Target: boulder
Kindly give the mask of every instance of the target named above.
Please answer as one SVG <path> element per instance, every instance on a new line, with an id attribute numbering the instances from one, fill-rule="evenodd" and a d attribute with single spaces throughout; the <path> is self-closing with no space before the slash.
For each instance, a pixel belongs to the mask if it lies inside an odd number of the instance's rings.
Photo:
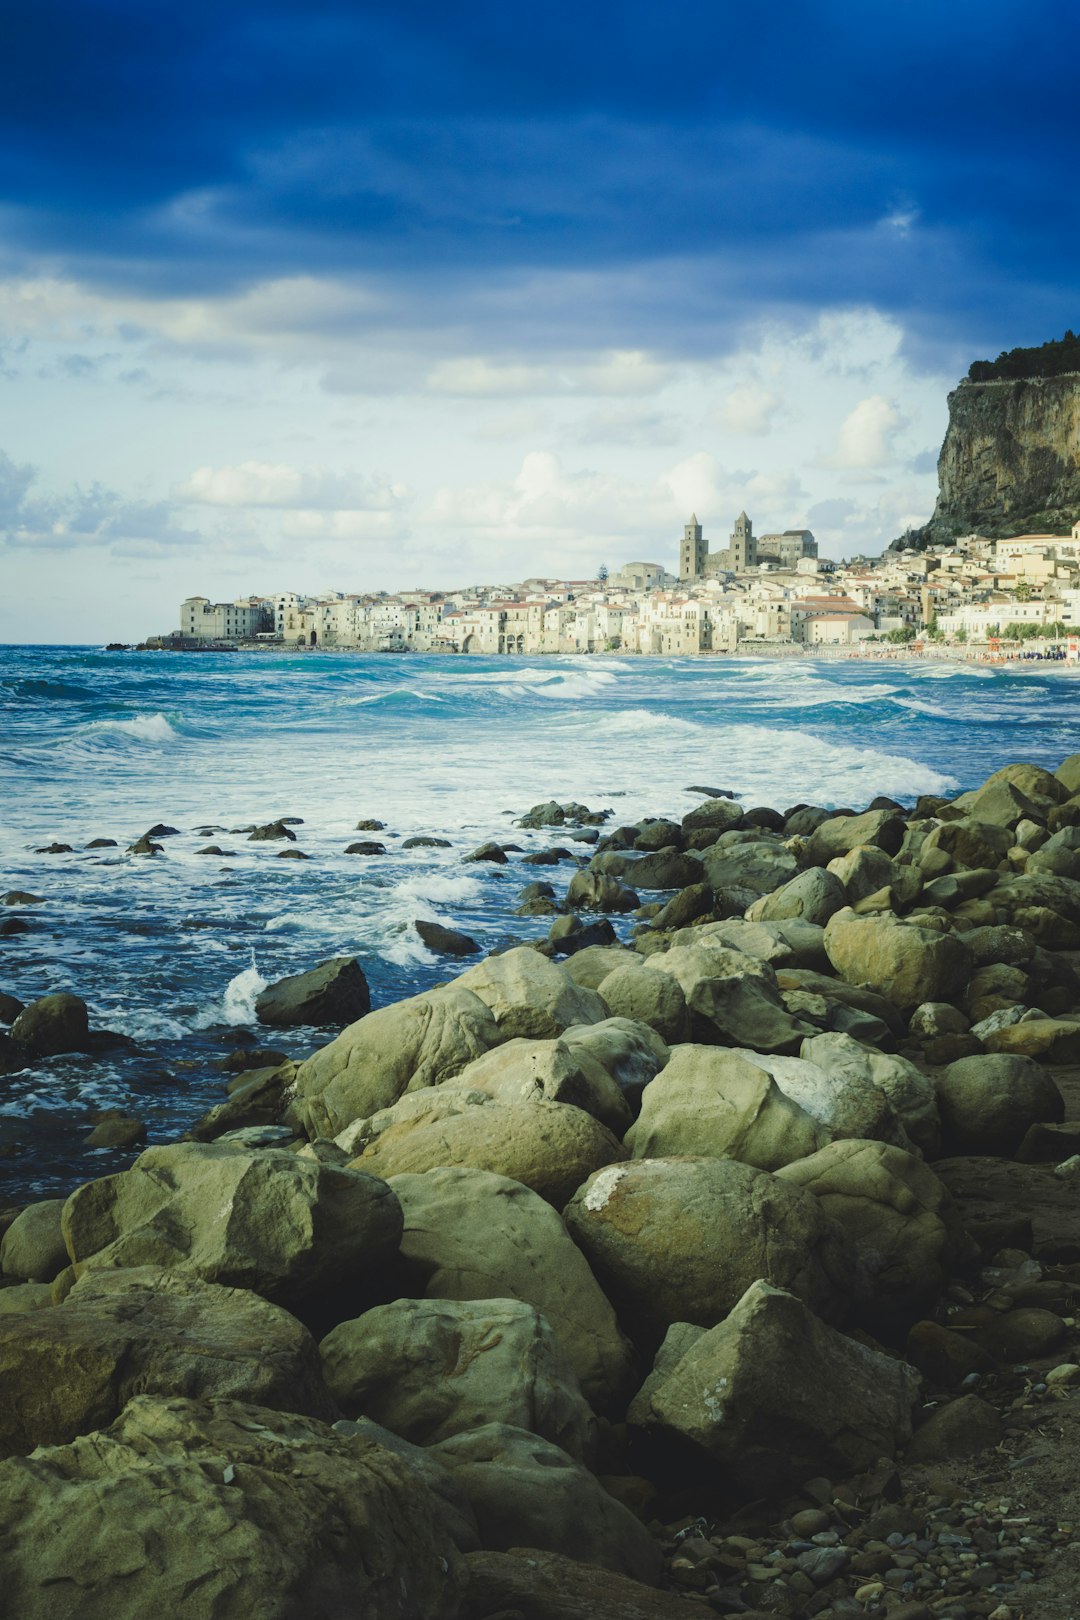
<path id="1" fill-rule="evenodd" d="M 970 1457 L 1000 1444 L 1005 1437 L 1005 1427 L 997 1410 L 975 1394 L 968 1394 L 935 1409 L 916 1431 L 904 1454 L 907 1464 L 932 1464 Z"/>
<path id="2" fill-rule="evenodd" d="M 338 1413 L 324 1385 L 315 1342 L 294 1316 L 245 1289 L 217 1286 L 192 1276 L 144 1267 L 89 1274 L 76 1283 L 62 1303 L 49 1311 L 0 1319 L 0 1376 L 6 1395 L 0 1409 L 0 1456 L 30 1452 L 37 1446 L 60 1445 L 114 1422 L 132 1394 L 244 1400 L 331 1421 Z"/>
<path id="3" fill-rule="evenodd" d="M 962 993 L 974 964 L 967 948 L 955 935 L 900 922 L 888 914 L 858 917 L 848 908 L 833 915 L 825 929 L 825 948 L 836 971 L 852 985 L 865 985 L 890 999 L 899 1009 L 912 1009 L 927 1001 L 950 1001 Z"/>
<path id="4" fill-rule="evenodd" d="M 828 1140 L 828 1133 L 804 1110 L 788 1098 L 765 1069 L 742 1054 L 714 1047 L 689 1044 L 673 1048 L 668 1064 L 644 1090 L 640 1116 L 624 1138 L 635 1160 L 686 1155 L 730 1159 L 769 1171 L 815 1151 Z"/>
<path id="5" fill-rule="evenodd" d="M 516 1037 L 547 1039 L 559 1036 L 570 1025 L 591 1023 L 607 1017 L 607 1010 L 597 994 L 575 983 L 569 972 L 528 947 L 518 947 L 491 957 L 457 977 L 453 988 L 472 993 L 491 1010 L 504 1040 Z"/>
<path id="6" fill-rule="evenodd" d="M 50 1283 L 69 1262 L 61 1228 L 61 1218 L 65 1200 L 49 1199 L 30 1204 L 20 1212 L 4 1233 L 0 1246 L 0 1273 L 24 1281 Z"/>
<path id="7" fill-rule="evenodd" d="M 246 1288 L 290 1307 L 331 1290 L 345 1288 L 388 1261 L 396 1251 L 403 1216 L 395 1197 L 382 1179 L 283 1150 L 247 1151 L 224 1144 L 181 1143 L 147 1149 L 129 1170 L 79 1187 L 68 1199 L 63 1212 L 63 1234 L 76 1274 L 144 1265 L 177 1270 L 225 1285 Z"/>
<path id="8" fill-rule="evenodd" d="M 1059 1123 L 1064 1117 L 1064 1100 L 1054 1081 L 1041 1065 L 1030 1057 L 997 1052 L 959 1059 L 939 1072 L 935 1081 L 944 1137 L 944 1151 L 948 1154 L 1013 1156 L 1030 1125 L 1040 1122 Z"/>
<path id="9" fill-rule="evenodd" d="M 655 1589 L 560 1553 L 533 1548 L 516 1548 L 507 1553 L 483 1551 L 468 1553 L 463 1560 L 467 1571 L 470 1615 L 533 1620 L 687 1620 L 687 1599 L 675 1592 Z"/>
<path id="10" fill-rule="evenodd" d="M 486 1004 L 457 983 L 395 1003 L 365 1016 L 301 1065 L 295 1076 L 296 1096 L 291 1113 L 298 1123 L 311 1137 L 335 1135 L 353 1120 L 366 1117 L 395 1102 L 406 1091 L 424 1088 L 456 1076 L 473 1060 L 505 1039 Z"/>
<path id="11" fill-rule="evenodd" d="M 744 1049 L 738 1054 L 768 1072 L 783 1093 L 819 1124 L 828 1139 L 875 1139 L 909 1149 L 911 1142 L 883 1090 L 871 1078 L 867 1068 L 853 1064 L 845 1069 L 834 1067 L 827 1070 L 808 1058 L 770 1055 Z"/>
<path id="12" fill-rule="evenodd" d="M 946 1002 L 926 1002 L 917 1007 L 911 1015 L 909 1022 L 910 1033 L 924 1041 L 944 1035 L 966 1034 L 970 1029 L 970 1019 L 957 1008 Z"/>
<path id="13" fill-rule="evenodd" d="M 1025 871 L 1044 872 L 1073 879 L 1080 877 L 1080 826 L 1069 826 L 1059 831 L 1048 839 L 1036 850 L 1030 854 L 1025 866 Z"/>
<path id="14" fill-rule="evenodd" d="M 1019 786 L 996 773 L 982 787 L 959 796 L 954 802 L 956 808 L 963 810 L 973 819 L 1007 829 L 1015 828 L 1021 820 L 1044 821 L 1051 802 L 1046 801 L 1041 805 L 1028 796 Z"/>
<path id="15" fill-rule="evenodd" d="M 759 1276 L 793 1291 L 824 1317 L 841 1318 L 852 1279 L 852 1257 L 843 1234 L 809 1195 L 791 1189 L 766 1172 L 730 1159 L 678 1157 L 644 1159 L 599 1170 L 574 1195 L 563 1214 L 566 1224 L 631 1336 L 655 1348 L 674 1321 L 689 1322 L 707 1328 L 722 1320 Z"/>
<path id="16" fill-rule="evenodd" d="M 918 1391 L 918 1375 L 908 1366 L 849 1338 L 820 1322 L 808 1306 L 791 1294 L 760 1280 L 753 1283 L 725 1321 L 700 1336 L 674 1365 L 638 1395 L 630 1407 L 629 1421 L 655 1440 L 666 1440 L 685 1462 L 697 1457 L 709 1470 L 719 1467 L 728 1487 L 753 1498 L 787 1491 L 811 1476 L 842 1478 L 892 1454 L 911 1437 L 910 1409 Z"/>
<path id="17" fill-rule="evenodd" d="M 734 1045 L 770 1052 L 797 1052 L 802 1039 L 813 1031 L 811 1027 L 792 1017 L 783 1004 L 774 971 L 765 963 L 733 949 L 679 946 L 646 958 L 646 970 L 671 975 L 681 987 L 691 1019 L 691 1031 L 697 1040 L 719 1040 Z"/>
<path id="18" fill-rule="evenodd" d="M 532 1305 L 547 1318 L 567 1354 L 589 1401 L 603 1406 L 625 1393 L 631 1370 L 630 1348 L 621 1335 L 612 1309 L 558 1215 L 541 1197 L 517 1182 L 479 1169 L 437 1168 L 423 1174 L 395 1176 L 390 1183 L 404 1210 L 405 1225 L 401 1245 L 403 1291 L 433 1299 L 479 1300 L 516 1298 Z"/>
<path id="19" fill-rule="evenodd" d="M 427 948 L 438 954 L 460 957 L 478 954 L 480 950 L 479 944 L 469 936 L 463 933 L 423 919 L 417 919 L 413 924 L 422 942 Z"/>
<path id="20" fill-rule="evenodd" d="M 978 801 L 980 796 L 1000 787 L 1012 788 L 1022 794 L 1044 813 L 1057 804 L 1064 802 L 1070 795 L 1062 781 L 1038 765 L 1027 762 L 1014 762 L 999 768 L 979 788 L 959 796 L 954 802 L 957 807 L 966 808 Z"/>
<path id="21" fill-rule="evenodd" d="M 425 1446 L 490 1423 L 504 1423 L 543 1437 L 588 1466 L 595 1454 L 596 1424 L 565 1351 L 545 1317 L 530 1304 L 514 1299 L 453 1301 L 400 1299 L 336 1326 L 318 1347 L 328 1387 L 346 1417 L 367 1416 L 409 1441 Z"/>
<path id="22" fill-rule="evenodd" d="M 72 994 L 58 993 L 46 996 L 28 1005 L 15 1019 L 10 1032 L 12 1040 L 22 1044 L 36 1057 L 45 1057 L 86 1050 L 89 1034 L 87 1006 L 82 999 Z"/>
<path id="23" fill-rule="evenodd" d="M 706 801 L 693 807 L 682 819 L 681 826 L 684 833 L 706 830 L 714 831 L 717 837 L 735 826 L 742 818 L 742 806 L 728 797 L 710 797 Z"/>
<path id="24" fill-rule="evenodd" d="M 775 1175 L 784 1183 L 808 1191 L 819 1200 L 825 1213 L 844 1230 L 853 1246 L 856 1265 L 853 1293 L 860 1321 L 879 1336 L 903 1335 L 914 1319 L 928 1315 L 957 1265 L 975 1259 L 975 1251 L 948 1190 L 926 1163 L 899 1148 L 880 1142 L 846 1140 L 833 1142 L 807 1158 L 782 1168 Z"/>
<path id="25" fill-rule="evenodd" d="M 862 845 L 873 846 L 892 856 L 899 851 L 904 837 L 905 825 L 902 817 L 892 810 L 875 810 L 852 816 L 837 816 L 820 823 L 809 835 L 807 855 L 811 864 L 827 867 L 830 861 Z"/>
<path id="26" fill-rule="evenodd" d="M 454 1085 L 481 1092 L 504 1104 L 544 1099 L 584 1110 L 620 1136 L 631 1121 L 631 1109 L 619 1085 L 601 1061 L 585 1048 L 573 1048 L 564 1037 L 554 1040 L 513 1040 L 465 1066 Z"/>
<path id="27" fill-rule="evenodd" d="M 791 879 L 773 892 L 763 895 L 747 912 L 748 919 L 755 921 L 781 921 L 792 917 L 823 926 L 835 912 L 848 903 L 843 884 L 833 871 L 822 867 L 811 867 Z"/>
<path id="28" fill-rule="evenodd" d="M 799 873 L 799 863 L 792 851 L 778 839 L 769 835 L 734 834 L 730 843 L 724 838 L 704 852 L 702 863 L 706 879 L 715 891 L 744 890 L 755 896 L 767 895 L 790 882 Z"/>
<path id="29" fill-rule="evenodd" d="M 891 858 L 883 850 L 871 845 L 859 845 L 830 861 L 827 870 L 835 876 L 843 886 L 848 905 L 853 905 L 884 889 L 888 889 L 893 882 L 897 871 Z"/>
<path id="30" fill-rule="evenodd" d="M 636 1099 L 642 1090 L 666 1064 L 670 1055 L 669 1046 L 650 1025 L 624 1017 L 610 1017 L 589 1025 L 572 1027 L 564 1033 L 563 1042 L 579 1060 L 598 1063 L 616 1083 L 621 1092 Z"/>
<path id="31" fill-rule="evenodd" d="M 189 1620 L 295 1620 L 299 1615 L 363 1615 L 369 1620 L 457 1620 L 460 1598 L 457 1549 L 437 1520 L 433 1497 L 403 1460 L 363 1437 L 339 1435 L 325 1423 L 246 1403 L 137 1396 L 108 1431 L 0 1464 L 0 1520 L 5 1526 L 2 1560 L 6 1608 L 21 1620 L 140 1620 L 157 1613 L 182 1615 Z"/>
<path id="32" fill-rule="evenodd" d="M 680 982 L 669 974 L 645 972 L 641 958 L 632 957 L 632 963 L 620 964 L 605 976 L 597 987 L 602 999 L 613 1016 L 630 1020 L 651 1027 L 669 1046 L 690 1038 L 690 1017 Z"/>
<path id="33" fill-rule="evenodd" d="M 995 868 L 1006 856 L 1012 840 L 1008 830 L 991 822 L 979 821 L 971 816 L 940 823 L 927 833 L 921 845 L 919 860 L 923 867 L 931 867 L 930 852 L 937 851 L 949 856 L 952 863 L 965 868 Z"/>
<path id="34" fill-rule="evenodd" d="M 247 841 L 278 841 L 282 840 L 295 841 L 296 836 L 284 820 L 278 820 L 252 828 Z"/>
<path id="35" fill-rule="evenodd" d="M 857 1080 L 875 1087 L 883 1092 L 911 1143 L 927 1156 L 934 1157 L 940 1151 L 941 1125 L 934 1083 L 909 1061 L 901 1056 L 879 1052 L 843 1032 L 830 1032 L 811 1037 L 803 1043 L 800 1055 L 815 1064 L 835 1081 Z"/>
<path id="36" fill-rule="evenodd" d="M 652 920 L 652 926 L 660 932 L 687 927 L 698 919 L 715 914 L 716 897 L 709 883 L 698 882 L 681 889 L 660 910 Z"/>
<path id="37" fill-rule="evenodd" d="M 637 857 L 627 857 L 622 861 L 617 875 L 625 877 L 636 889 L 655 890 L 683 889 L 702 880 L 702 864 L 694 856 L 674 848 L 668 848 Z"/>
<path id="38" fill-rule="evenodd" d="M 565 970 L 575 983 L 585 988 L 598 991 L 601 983 L 608 975 L 622 967 L 641 967 L 641 961 L 636 952 L 619 944 L 609 945 L 592 945 L 575 953 L 565 964 Z"/>
<path id="39" fill-rule="evenodd" d="M 443 1165 L 487 1170 L 523 1183 L 560 1210 L 589 1174 L 602 1166 L 625 1159 L 628 1155 L 619 1138 L 589 1113 L 565 1103 L 539 1099 L 464 1108 L 447 1118 L 407 1121 L 382 1131 L 351 1164 L 352 1168 L 386 1178 L 405 1173 L 420 1173 Z"/>
<path id="40" fill-rule="evenodd" d="M 640 903 L 638 894 L 621 884 L 617 878 L 606 874 L 584 870 L 576 873 L 570 883 L 566 898 L 567 905 L 573 908 L 612 913 L 625 913 L 635 910 Z"/>
<path id="41" fill-rule="evenodd" d="M 451 841 L 443 838 L 426 835 L 414 835 L 402 841 L 401 848 L 406 851 L 418 848 L 448 848 L 452 847 Z"/>
<path id="42" fill-rule="evenodd" d="M 33 1055 L 28 1047 L 13 1039 L 7 1034 L 0 1031 L 0 1076 L 19 1072 L 30 1066 L 33 1061 Z"/>
<path id="43" fill-rule="evenodd" d="M 351 957 L 338 957 L 322 963 L 310 971 L 289 976 L 266 987 L 256 998 L 255 1011 L 259 1023 L 275 1027 L 290 1027 L 304 1025 L 345 1025 L 361 1018 L 370 1011 L 370 995 L 366 979 L 358 961 Z"/>
<path id="44" fill-rule="evenodd" d="M 987 1051 L 1029 1057 L 1049 1065 L 1068 1066 L 1080 1064 L 1080 1023 L 1050 1018 L 1024 1017 L 987 1035 L 984 1041 Z"/>
<path id="45" fill-rule="evenodd" d="M 33 1311 L 50 1308 L 53 1304 L 51 1288 L 48 1284 L 29 1282 L 3 1287 L 0 1291 L 0 1317 L 19 1315 Z"/>
<path id="46" fill-rule="evenodd" d="M 472 1504 L 484 1549 L 503 1551 L 524 1545 L 558 1552 L 649 1584 L 658 1585 L 663 1565 L 657 1543 L 638 1518 L 606 1492 L 591 1473 L 550 1442 L 522 1429 L 500 1423 L 491 1423 L 467 1433 L 455 1435 L 429 1448 L 431 1454 L 450 1470 Z"/>

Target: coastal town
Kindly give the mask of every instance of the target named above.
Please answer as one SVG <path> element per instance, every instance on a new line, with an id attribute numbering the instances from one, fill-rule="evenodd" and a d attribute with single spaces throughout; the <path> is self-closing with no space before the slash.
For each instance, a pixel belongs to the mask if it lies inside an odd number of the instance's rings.
<path id="1" fill-rule="evenodd" d="M 886 648 L 990 658 L 1038 655 L 1080 659 L 1080 520 L 1065 534 L 1027 533 L 1003 539 L 972 534 L 926 550 L 902 547 L 838 562 L 821 557 L 812 531 L 798 528 L 755 536 L 751 519 L 742 511 L 724 547 L 712 550 L 695 513 L 684 527 L 675 573 L 664 562 L 632 561 L 582 581 L 535 576 L 510 584 L 370 593 L 328 591 L 310 597 L 292 591 L 219 603 L 196 595 L 181 603 L 179 630 L 148 638 L 146 647 L 188 651 L 244 647 L 533 656 L 546 654 L 737 655 L 880 655 Z"/>

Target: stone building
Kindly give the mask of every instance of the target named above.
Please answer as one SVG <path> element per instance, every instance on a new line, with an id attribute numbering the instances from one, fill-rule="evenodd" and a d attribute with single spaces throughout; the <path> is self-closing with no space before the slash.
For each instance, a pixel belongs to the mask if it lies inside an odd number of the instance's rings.
<path id="1" fill-rule="evenodd" d="M 680 581 L 693 582 L 725 572 L 742 573 L 754 569 L 758 561 L 758 543 L 753 534 L 752 522 L 743 510 L 738 516 L 726 549 L 710 553 L 695 513 L 685 527 L 680 548 Z"/>
<path id="2" fill-rule="evenodd" d="M 236 641 L 253 639 L 256 635 L 270 633 L 273 628 L 273 614 L 269 601 L 256 598 L 232 602 L 213 603 L 201 595 L 185 599 L 180 608 L 180 633 L 183 638 L 198 641 Z"/>

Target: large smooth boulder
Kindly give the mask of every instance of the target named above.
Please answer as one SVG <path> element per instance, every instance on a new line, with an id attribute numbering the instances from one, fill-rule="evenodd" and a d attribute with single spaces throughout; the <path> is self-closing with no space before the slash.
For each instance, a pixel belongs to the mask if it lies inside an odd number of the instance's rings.
<path id="1" fill-rule="evenodd" d="M 1030 762 L 1013 762 L 998 769 L 978 788 L 959 796 L 953 803 L 958 807 L 969 810 L 971 814 L 999 824 L 997 816 L 985 814 L 985 805 L 1002 803 L 1004 794 L 1011 794 L 1033 806 L 1042 817 L 1055 805 L 1064 802 L 1070 795 L 1063 782 L 1043 768 Z"/>
<path id="2" fill-rule="evenodd" d="M 339 957 L 327 961 L 306 972 L 286 977 L 266 987 L 256 998 L 255 1013 L 260 1024 L 276 1027 L 290 1027 L 306 1025 L 346 1025 L 360 1019 L 370 1011 L 370 994 L 366 979 L 358 961 L 352 957 Z"/>
<path id="3" fill-rule="evenodd" d="M 618 864 L 618 875 L 623 877 L 637 889 L 665 891 L 689 887 L 702 880 L 702 863 L 693 855 L 672 847 L 643 855 L 624 857 Z"/>
<path id="4" fill-rule="evenodd" d="M 644 1159 L 599 1170 L 576 1194 L 564 1211 L 564 1220 L 631 1336 L 657 1343 L 673 1322 L 684 1321 L 710 1328 L 726 1315 L 758 1276 L 792 1290 L 824 1317 L 840 1318 L 852 1278 L 852 1258 L 845 1237 L 812 1198 L 793 1191 L 773 1175 L 732 1160 L 680 1157 Z"/>
<path id="5" fill-rule="evenodd" d="M 608 1405 L 626 1390 L 631 1374 L 631 1355 L 611 1307 L 557 1213 L 540 1196 L 518 1182 L 480 1169 L 437 1168 L 420 1175 L 398 1175 L 390 1182 L 404 1210 L 399 1291 L 433 1299 L 480 1300 L 507 1298 L 529 1302 L 547 1318 L 568 1356 L 588 1399 L 596 1406 Z"/>
<path id="6" fill-rule="evenodd" d="M 891 886 L 897 873 L 892 858 L 883 850 L 871 845 L 858 845 L 829 862 L 827 870 L 839 880 L 845 892 L 847 904 L 853 905 Z"/>
<path id="7" fill-rule="evenodd" d="M 900 922 L 889 914 L 857 916 L 848 909 L 834 914 L 825 929 L 825 949 L 835 969 L 849 984 L 866 986 L 887 997 L 901 1010 L 910 1010 L 927 1001 L 954 1001 L 961 993 L 974 967 L 971 953 L 956 935 Z"/>
<path id="8" fill-rule="evenodd" d="M 365 1118 L 395 1102 L 404 1092 L 434 1085 L 459 1074 L 472 1060 L 500 1044 L 505 1038 L 487 1005 L 458 982 L 402 1001 L 368 1014 L 302 1064 L 296 1074 L 292 1116 L 311 1137 L 336 1135 L 355 1119 Z"/>
<path id="9" fill-rule="evenodd" d="M 666 1361 L 630 1405 L 629 1421 L 654 1439 L 665 1440 L 687 1463 L 696 1458 L 710 1468 L 719 1468 L 727 1486 L 754 1498 L 786 1490 L 814 1474 L 840 1479 L 894 1453 L 911 1435 L 910 1409 L 918 1390 L 918 1375 L 908 1365 L 872 1350 L 825 1325 L 795 1296 L 761 1280 L 754 1282 L 725 1321 L 699 1336 L 679 1359 Z"/>
<path id="10" fill-rule="evenodd" d="M 781 1090 L 768 1071 L 742 1054 L 715 1047 L 690 1044 L 674 1047 L 668 1064 L 644 1090 L 640 1116 L 624 1138 L 635 1160 L 686 1155 L 731 1159 L 768 1171 L 813 1152 L 830 1138 L 827 1131 Z"/>
<path id="11" fill-rule="evenodd" d="M 592 1024 L 570 1027 L 561 1039 L 578 1060 L 586 1059 L 598 1063 L 625 1094 L 636 1096 L 666 1063 L 671 1055 L 668 1043 L 647 1023 L 624 1017 L 613 1016 Z"/>
<path id="12" fill-rule="evenodd" d="M 835 912 L 848 903 L 843 884 L 833 871 L 820 867 L 811 867 L 795 876 L 774 891 L 763 896 L 748 909 L 747 918 L 756 921 L 780 921 L 793 918 L 824 926 Z"/>
<path id="13" fill-rule="evenodd" d="M 86 1003 L 75 995 L 65 993 L 49 994 L 28 1005 L 16 1018 L 10 1029 L 10 1039 L 28 1048 L 34 1057 L 47 1057 L 85 1050 L 89 1039 L 88 1013 Z"/>
<path id="14" fill-rule="evenodd" d="M 562 1554 L 536 1548 L 516 1548 L 507 1553 L 480 1551 L 467 1553 L 464 1560 L 473 1615 L 519 1617 L 523 1620 L 688 1620 L 686 1599 L 674 1591 L 659 1590 Z"/>
<path id="15" fill-rule="evenodd" d="M 61 1226 L 64 1199 L 47 1199 L 30 1204 L 20 1212 L 6 1230 L 0 1243 L 0 1270 L 4 1275 L 26 1281 L 50 1283 L 69 1262 Z"/>
<path id="16" fill-rule="evenodd" d="M 547 1039 L 558 1037 L 570 1026 L 595 1022 L 607 1017 L 607 1009 L 597 994 L 577 984 L 565 969 L 529 947 L 518 947 L 487 959 L 457 977 L 454 987 L 474 993 L 491 1011 L 504 1039 L 516 1038 Z"/>
<path id="17" fill-rule="evenodd" d="M 764 835 L 744 839 L 735 834 L 726 836 L 704 852 L 702 859 L 705 879 L 715 891 L 742 890 L 757 896 L 768 894 L 788 883 L 799 873 L 799 863 L 795 855 L 778 839 Z"/>
<path id="18" fill-rule="evenodd" d="M 853 1247 L 856 1265 L 853 1293 L 860 1319 L 877 1334 L 905 1333 L 913 1320 L 928 1315 L 957 1264 L 973 1259 L 973 1247 L 949 1192 L 931 1169 L 921 1160 L 895 1146 L 879 1142 L 846 1140 L 833 1142 L 807 1158 L 781 1168 L 775 1179 L 813 1194 L 827 1215 L 844 1229 Z"/>
<path id="19" fill-rule="evenodd" d="M 678 946 L 646 958 L 646 970 L 671 975 L 681 987 L 691 1018 L 691 1030 L 697 1041 L 713 1041 L 770 1052 L 797 1052 L 803 1038 L 813 1032 L 812 1027 L 793 1017 L 784 1006 L 773 970 L 766 963 L 735 950 L 708 946 Z"/>
<path id="20" fill-rule="evenodd" d="M 68 1199 L 63 1214 L 64 1237 L 76 1274 L 144 1265 L 184 1271 L 210 1281 L 248 1289 L 290 1307 L 352 1283 L 386 1263 L 396 1252 L 402 1221 L 401 1208 L 385 1180 L 284 1150 L 247 1151 L 227 1144 L 186 1143 L 151 1148 L 138 1157 L 130 1170 L 80 1186 Z"/>
<path id="21" fill-rule="evenodd" d="M 425 1446 L 492 1422 L 504 1423 L 544 1437 L 581 1463 L 590 1464 L 595 1451 L 596 1423 L 564 1349 L 545 1317 L 530 1304 L 512 1299 L 455 1301 L 401 1299 L 336 1326 L 319 1346 L 328 1388 L 347 1417 L 367 1416 L 407 1440 Z"/>
<path id="22" fill-rule="evenodd" d="M 324 1385 L 315 1341 L 291 1314 L 244 1289 L 222 1287 L 183 1274 L 144 1268 L 89 1274 L 77 1282 L 62 1304 L 48 1311 L 0 1319 L 0 1379 L 6 1395 L 0 1406 L 0 1455 L 29 1452 L 37 1445 L 60 1445 L 113 1422 L 133 1394 L 243 1400 L 332 1421 L 338 1414 Z"/>
<path id="23" fill-rule="evenodd" d="M 641 966 L 640 957 L 629 948 L 619 945 L 592 945 L 574 953 L 563 963 L 564 969 L 577 984 L 591 990 L 598 990 L 602 981 L 619 968 Z"/>
<path id="24" fill-rule="evenodd" d="M 453 1083 L 455 1089 L 465 1088 L 484 1093 L 499 1102 L 507 1104 L 545 1099 L 583 1109 L 619 1135 L 626 1129 L 631 1117 L 630 1106 L 617 1081 L 596 1055 L 586 1049 L 572 1046 L 565 1037 L 550 1040 L 515 1039 L 467 1065 Z"/>
<path id="25" fill-rule="evenodd" d="M 300 1616 L 364 1615 L 366 1620 L 457 1620 L 460 1598 L 457 1549 L 438 1519 L 432 1496 L 404 1461 L 364 1437 L 341 1435 L 322 1422 L 247 1403 L 138 1396 L 108 1431 L 0 1464 L 0 1574 L 6 1611 L 20 1620 L 143 1620 L 159 1613 L 197 1620 L 299 1620 Z"/>
<path id="26" fill-rule="evenodd" d="M 576 873 L 571 880 L 566 897 L 568 907 L 607 913 L 625 913 L 635 910 L 640 903 L 638 895 L 624 885 L 615 877 L 608 874 L 584 870 Z"/>
<path id="27" fill-rule="evenodd" d="M 970 869 L 993 868 L 1006 856 L 1012 840 L 1008 830 L 990 822 L 980 821 L 972 817 L 963 818 L 942 822 L 927 833 L 920 847 L 920 864 L 930 864 L 930 851 L 939 850 L 959 866 Z"/>
<path id="28" fill-rule="evenodd" d="M 607 1492 L 587 1470 L 552 1443 L 522 1429 L 493 1422 L 468 1433 L 458 1434 L 429 1448 L 431 1454 L 451 1471 L 472 1505 L 484 1548 L 502 1552 L 512 1547 L 526 1546 L 557 1551 L 651 1585 L 658 1585 L 663 1567 L 658 1546 L 640 1519 Z"/>
<path id="29" fill-rule="evenodd" d="M 841 1032 L 828 1032 L 811 1037 L 803 1043 L 800 1055 L 813 1063 L 840 1087 L 851 1082 L 875 1087 L 883 1093 L 911 1143 L 930 1158 L 940 1152 L 941 1126 L 934 1083 L 908 1060 L 900 1055 L 880 1052 Z"/>
<path id="30" fill-rule="evenodd" d="M 742 805 L 733 800 L 722 797 L 709 797 L 686 813 L 681 820 L 682 832 L 714 831 L 716 837 L 735 827 L 743 815 Z"/>
<path id="31" fill-rule="evenodd" d="M 681 985 L 669 974 L 647 973 L 642 958 L 635 958 L 632 964 L 620 963 L 602 979 L 597 989 L 612 1015 L 649 1026 L 669 1045 L 688 1040 L 690 1036 L 690 1017 Z"/>
<path id="32" fill-rule="evenodd" d="M 890 1142 L 902 1147 L 911 1145 L 906 1133 L 883 1090 L 872 1081 L 867 1072 L 852 1068 L 845 1072 L 831 1068 L 827 1070 L 805 1057 L 776 1056 L 743 1049 L 739 1054 L 767 1072 L 786 1096 L 818 1123 L 829 1138 L 867 1138 Z"/>
<path id="33" fill-rule="evenodd" d="M 559 1210 L 592 1171 L 629 1156 L 618 1137 L 590 1114 L 570 1105 L 541 1099 L 463 1108 L 460 1112 L 434 1120 L 404 1122 L 381 1132 L 352 1163 L 352 1167 L 384 1178 L 405 1173 L 420 1173 L 444 1165 L 488 1170 L 524 1183 Z"/>
<path id="34" fill-rule="evenodd" d="M 809 836 L 807 852 L 811 864 L 827 867 L 830 861 L 862 845 L 874 846 L 889 855 L 897 854 L 903 841 L 905 825 L 903 820 L 896 812 L 884 809 L 864 812 L 860 815 L 834 817 L 819 824 Z"/>
<path id="35" fill-rule="evenodd" d="M 997 1052 L 959 1059 L 940 1071 L 935 1079 L 946 1154 L 1013 1156 L 1030 1125 L 1037 1123 L 1060 1123 L 1064 1117 L 1064 1100 L 1055 1082 L 1043 1066 L 1030 1057 Z"/>

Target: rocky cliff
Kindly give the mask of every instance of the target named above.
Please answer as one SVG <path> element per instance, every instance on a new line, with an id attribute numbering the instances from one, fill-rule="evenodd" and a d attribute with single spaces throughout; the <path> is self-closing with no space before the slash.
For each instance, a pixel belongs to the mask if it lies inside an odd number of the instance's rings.
<path id="1" fill-rule="evenodd" d="M 999 538 L 1027 532 L 1068 532 L 1080 516 L 1080 371 L 1062 375 L 981 382 L 963 381 L 949 396 L 949 422 L 938 463 L 939 493 L 931 522 L 910 538 L 921 547 L 973 532 Z"/>

